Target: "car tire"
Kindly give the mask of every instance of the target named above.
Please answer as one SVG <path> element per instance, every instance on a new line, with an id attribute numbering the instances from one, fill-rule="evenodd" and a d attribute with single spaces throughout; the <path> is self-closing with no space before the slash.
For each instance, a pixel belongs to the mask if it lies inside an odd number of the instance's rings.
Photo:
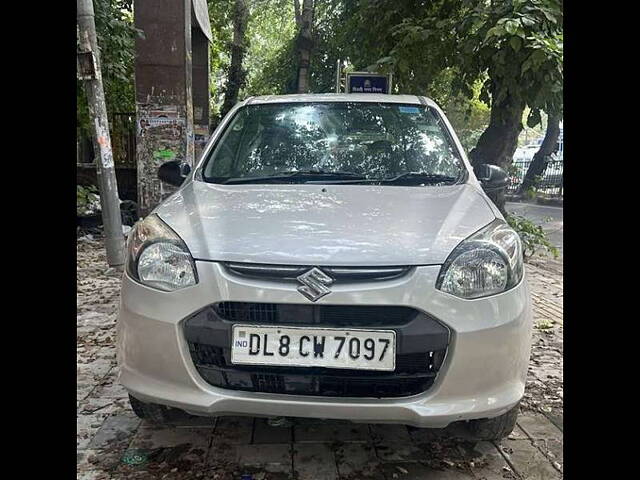
<path id="1" fill-rule="evenodd" d="M 174 420 L 180 412 L 179 410 L 173 408 L 155 404 L 143 402 L 130 395 L 129 396 L 129 401 L 132 409 L 136 416 L 144 420 L 147 420 L 153 423 L 162 425 Z"/>
<path id="2" fill-rule="evenodd" d="M 468 422 L 468 429 L 473 437 L 479 441 L 498 441 L 508 436 L 514 429 L 519 411 L 519 404 L 507 412 L 497 417 L 485 419 L 472 420 Z"/>

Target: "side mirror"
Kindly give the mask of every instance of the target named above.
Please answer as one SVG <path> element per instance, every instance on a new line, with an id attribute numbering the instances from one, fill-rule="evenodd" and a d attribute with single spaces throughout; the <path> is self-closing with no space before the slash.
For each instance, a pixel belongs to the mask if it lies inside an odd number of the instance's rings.
<path id="1" fill-rule="evenodd" d="M 158 170 L 158 178 L 164 182 L 178 187 L 181 186 L 185 179 L 191 171 L 190 165 L 179 160 L 174 160 L 165 163 L 160 166 Z"/>
<path id="2" fill-rule="evenodd" d="M 508 173 L 503 169 L 495 165 L 485 164 L 482 164 L 474 166 L 474 172 L 477 178 L 482 183 L 482 188 L 486 191 L 493 191 L 506 188 L 509 182 Z"/>

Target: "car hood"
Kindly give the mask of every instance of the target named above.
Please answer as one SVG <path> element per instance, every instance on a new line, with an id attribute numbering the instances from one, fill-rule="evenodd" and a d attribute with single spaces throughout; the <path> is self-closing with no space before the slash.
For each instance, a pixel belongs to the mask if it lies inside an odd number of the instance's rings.
<path id="1" fill-rule="evenodd" d="M 442 264 L 454 247 L 466 238 L 496 218 L 486 199 L 473 185 L 415 187 L 393 186 L 293 184 L 245 185 L 223 185 L 194 181 L 183 187 L 154 210 L 185 242 L 195 259 L 201 260 L 300 265 L 349 266 L 379 265 L 417 265 Z"/>

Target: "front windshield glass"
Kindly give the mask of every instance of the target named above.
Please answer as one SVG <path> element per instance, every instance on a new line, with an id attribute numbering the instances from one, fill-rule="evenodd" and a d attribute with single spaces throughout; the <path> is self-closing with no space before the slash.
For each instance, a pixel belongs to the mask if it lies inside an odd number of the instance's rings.
<path id="1" fill-rule="evenodd" d="M 204 164 L 203 175 L 205 181 L 221 183 L 246 179 L 270 181 L 268 177 L 288 176 L 287 182 L 309 182 L 308 176 L 295 174 L 333 174 L 335 179 L 341 175 L 366 182 L 418 175 L 436 176 L 445 179 L 444 183 L 455 183 L 465 170 L 451 139 L 436 112 L 424 106 L 375 103 L 282 103 L 245 106 L 238 111 Z"/>

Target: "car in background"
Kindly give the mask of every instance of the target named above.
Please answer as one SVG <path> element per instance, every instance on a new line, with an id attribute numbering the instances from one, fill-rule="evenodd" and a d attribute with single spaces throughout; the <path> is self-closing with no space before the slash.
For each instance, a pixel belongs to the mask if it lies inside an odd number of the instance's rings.
<path id="1" fill-rule="evenodd" d="M 509 170 L 511 185 L 519 185 L 523 180 L 530 163 L 542 144 L 544 138 L 539 138 L 518 149 L 514 152 L 513 162 Z M 557 188 L 563 185 L 563 133 L 561 127 L 556 150 L 551 155 L 547 162 L 547 166 L 539 182 L 542 188 Z"/>
<path id="2" fill-rule="evenodd" d="M 514 161 L 524 162 L 525 161 L 531 161 L 536 152 L 538 151 L 542 142 L 542 139 L 537 139 L 537 140 L 521 147 L 517 148 L 514 154 Z"/>

